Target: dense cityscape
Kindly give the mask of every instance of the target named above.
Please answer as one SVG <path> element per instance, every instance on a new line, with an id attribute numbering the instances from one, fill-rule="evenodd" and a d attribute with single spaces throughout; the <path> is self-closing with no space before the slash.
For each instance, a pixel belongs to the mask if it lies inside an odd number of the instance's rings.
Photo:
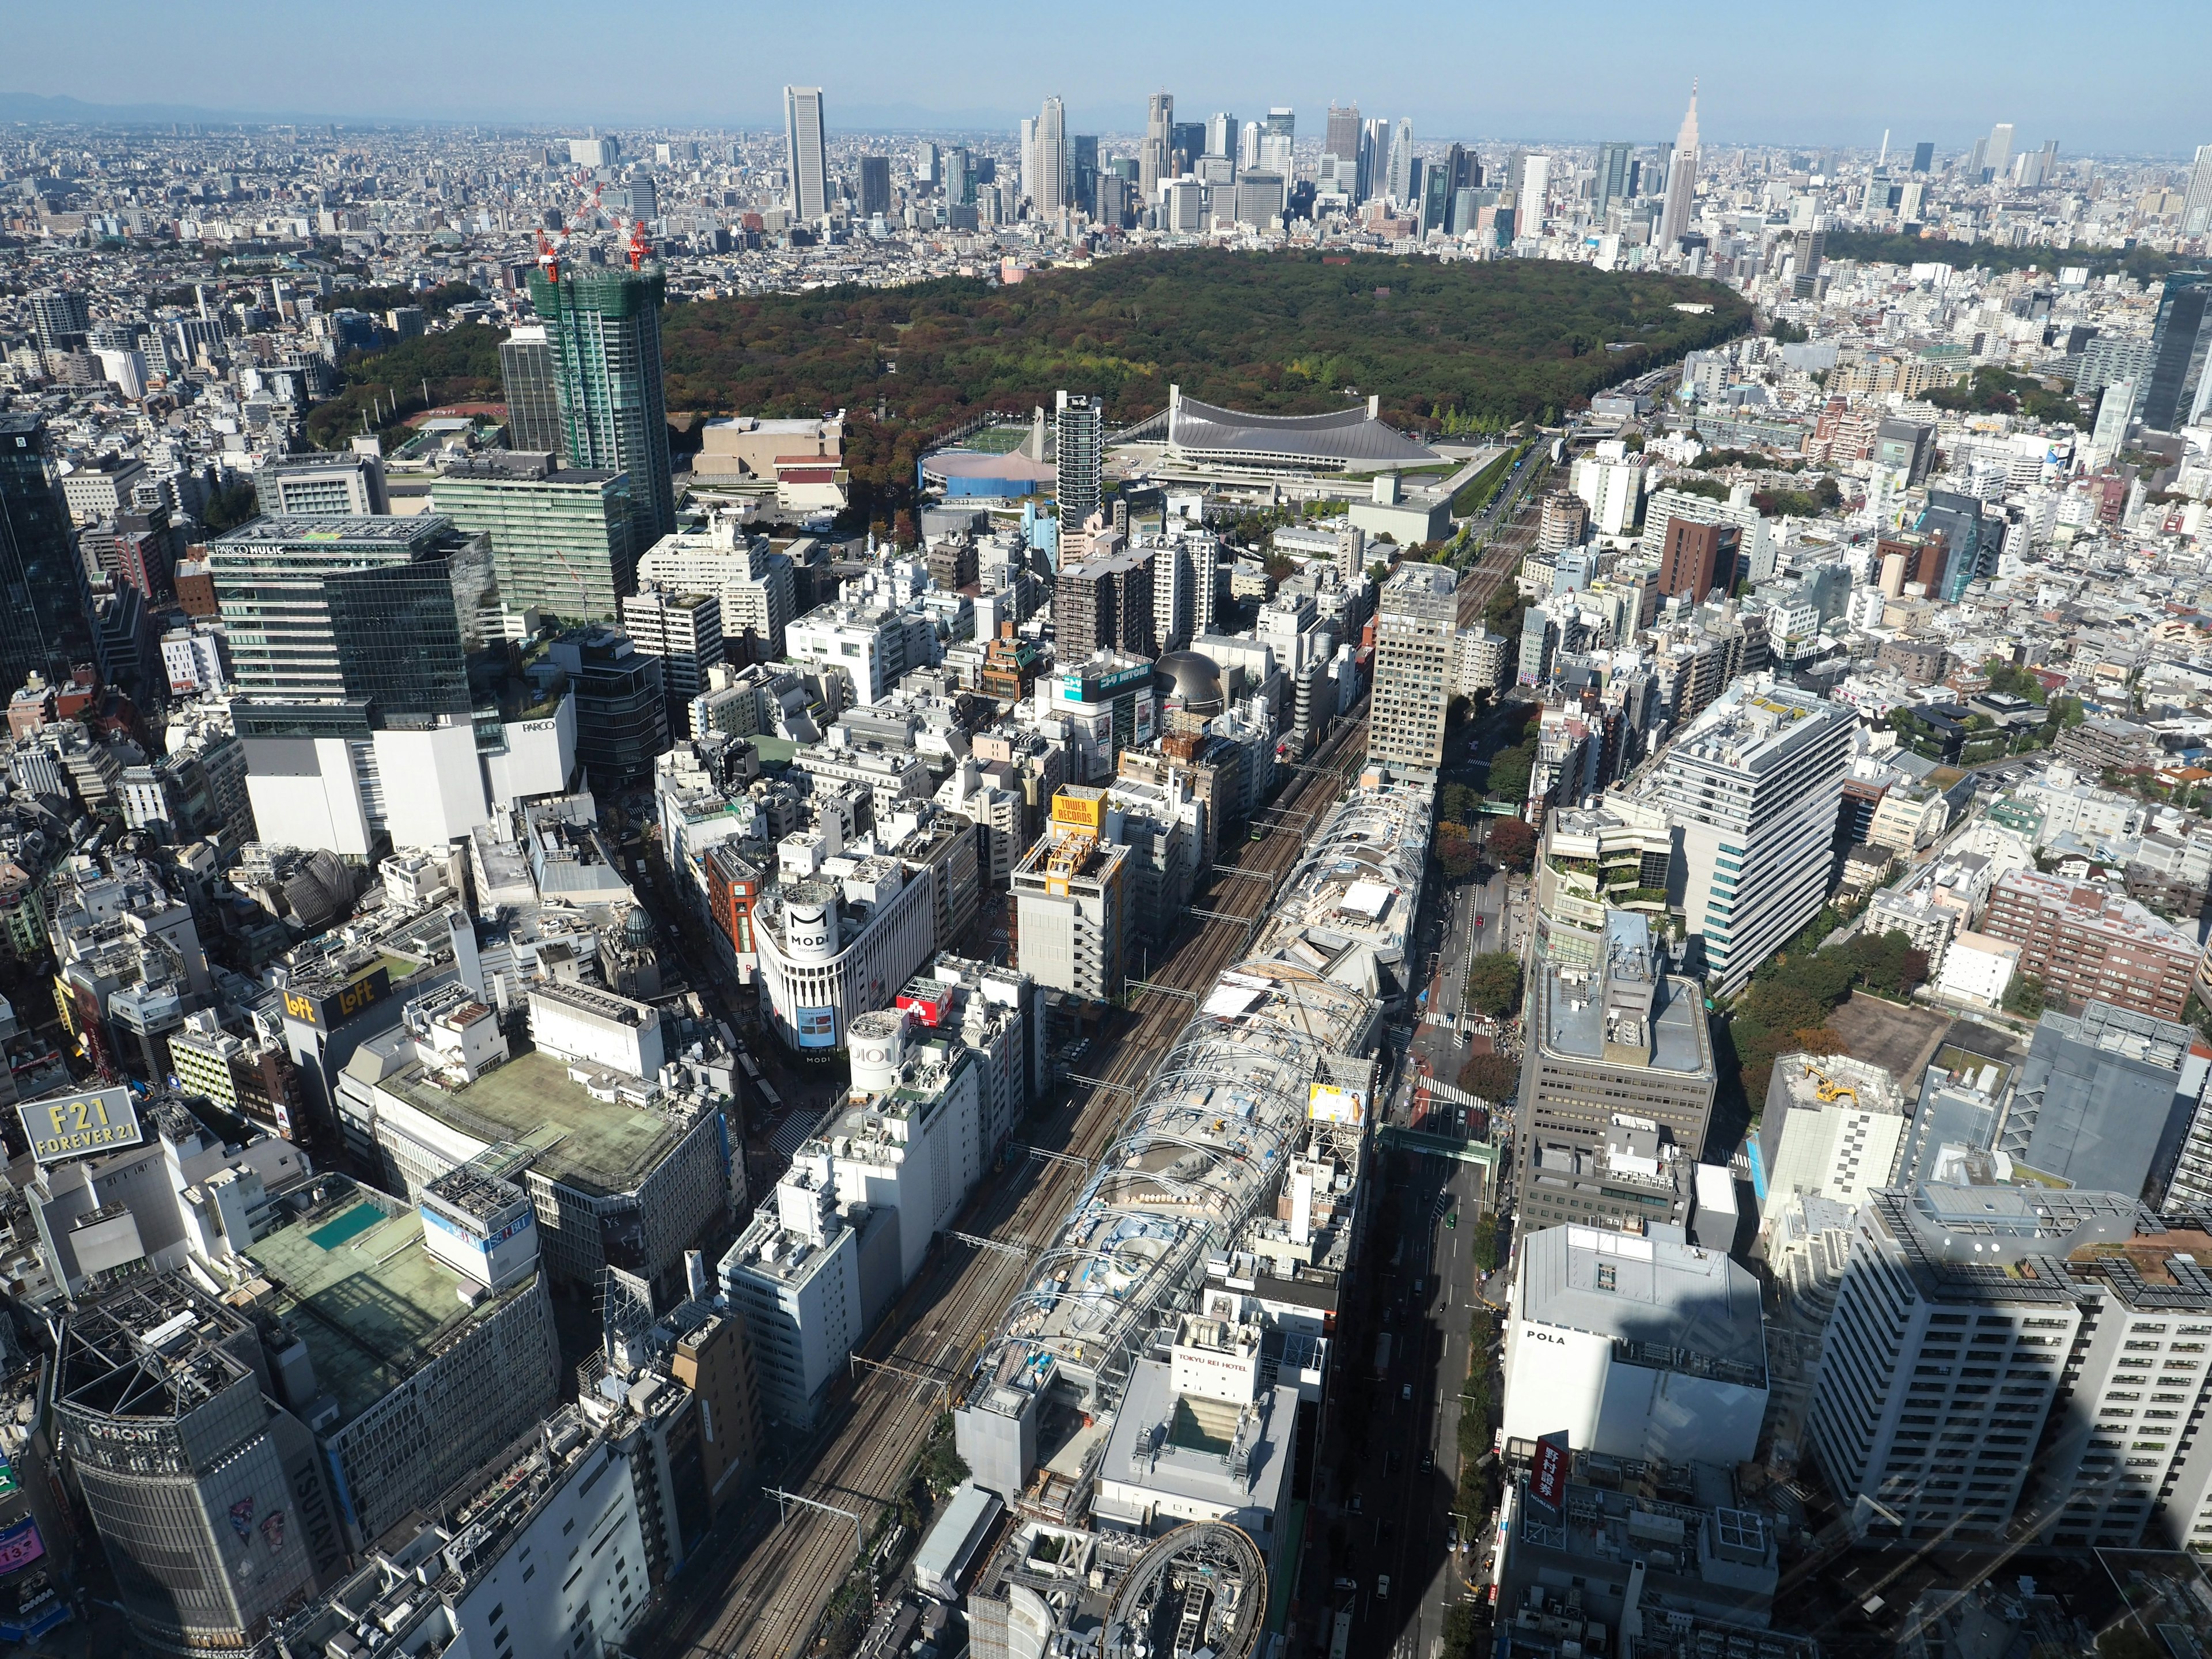
<path id="1" fill-rule="evenodd" d="M 27 118 L 0 125 L 0 1644 L 26 1653 L 297 1659 L 782 1656 L 932 1659 L 2203 1659 L 2212 1640 L 2212 154 L 2083 154 L 2012 119 L 1958 147 L 1894 131 L 1850 147 L 1712 143 L 1717 93 L 1691 82 L 1671 142 L 1454 140 L 1350 104 L 1214 111 L 1163 90 L 1093 134 L 1049 95 L 1013 131 L 875 131 L 840 125 L 836 87 L 785 86 L 780 129 Z"/>

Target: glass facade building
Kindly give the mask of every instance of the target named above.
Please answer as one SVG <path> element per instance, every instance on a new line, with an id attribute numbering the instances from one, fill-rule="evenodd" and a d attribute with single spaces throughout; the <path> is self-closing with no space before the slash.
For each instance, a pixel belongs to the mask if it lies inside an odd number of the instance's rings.
<path id="1" fill-rule="evenodd" d="M 588 270 L 563 274 L 556 283 L 535 272 L 529 281 L 532 301 L 546 328 L 568 463 L 576 469 L 629 473 L 635 546 L 647 548 L 676 529 L 659 319 L 666 283 L 657 265 L 641 272 Z"/>
<path id="2" fill-rule="evenodd" d="M 2154 327 L 2150 370 L 2139 410 L 2145 425 L 2159 432 L 2175 432 L 2195 422 L 2204 408 L 2212 384 L 2205 375 L 2208 347 L 2212 347 L 2212 272 L 2177 272 L 2166 277 Z"/>
<path id="3" fill-rule="evenodd" d="M 93 660 L 94 650 L 83 569 L 72 535 L 67 507 L 48 468 L 49 440 L 43 421 L 36 416 L 0 413 L 0 688 L 11 694 L 33 670 L 58 680 L 77 662 Z"/>
<path id="4" fill-rule="evenodd" d="M 309 518 L 264 516 L 209 544 L 210 569 L 233 653 L 234 681 L 241 696 L 258 703 L 349 705 L 364 724 L 468 712 L 471 706 L 450 555 L 458 538 L 451 521 L 440 514 L 408 518 Z"/>
<path id="5" fill-rule="evenodd" d="M 627 473 L 565 467 L 544 453 L 490 453 L 455 465 L 441 476 L 433 490 L 435 507 L 465 534 L 489 536 L 501 597 L 512 611 L 535 606 L 569 623 L 614 617 L 621 599 L 635 591 L 636 553 Z"/>
<path id="6" fill-rule="evenodd" d="M 507 407 L 509 447 L 514 451 L 564 454 L 567 448 L 561 425 L 551 348 L 544 325 L 525 325 L 516 327 L 499 348 Z"/>

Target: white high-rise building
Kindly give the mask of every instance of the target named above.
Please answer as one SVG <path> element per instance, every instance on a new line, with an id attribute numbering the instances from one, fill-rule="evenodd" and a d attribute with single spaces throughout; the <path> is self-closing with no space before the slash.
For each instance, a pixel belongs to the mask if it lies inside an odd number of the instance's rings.
<path id="1" fill-rule="evenodd" d="M 1145 208 L 1156 206 L 1160 183 L 1170 175 L 1174 115 L 1173 94 L 1163 92 L 1152 94 L 1148 101 L 1146 133 L 1139 150 L 1139 191 Z"/>
<path id="2" fill-rule="evenodd" d="M 784 656 L 787 629 L 793 619 L 793 580 L 788 556 L 771 552 L 767 538 L 745 534 L 734 514 L 717 514 L 704 533 L 684 530 L 662 538 L 639 562 L 637 579 L 641 585 L 657 584 L 686 592 L 714 593 L 719 599 L 726 658 L 739 662 L 773 662 Z"/>
<path id="3" fill-rule="evenodd" d="M 1053 220 L 1072 205 L 1069 181 L 1069 161 L 1063 102 L 1058 96 L 1044 99 L 1031 143 L 1025 153 L 1030 155 L 1034 178 L 1031 197 L 1040 218 Z"/>
<path id="4" fill-rule="evenodd" d="M 2004 182 L 2008 176 L 2014 132 L 2014 124 L 2000 122 L 1993 126 L 1984 150 L 1983 166 L 1995 181 Z"/>
<path id="5" fill-rule="evenodd" d="M 764 1413 L 792 1427 L 811 1425 L 823 1389 L 840 1371 L 863 1329 L 857 1235 L 838 1202 L 830 1156 L 817 1143 L 816 1155 L 798 1159 L 722 1261 L 718 1273 L 728 1304 L 744 1319 L 758 1395 Z"/>
<path id="6" fill-rule="evenodd" d="M 1037 135 L 1038 123 L 1036 118 L 1024 118 L 1020 123 L 1018 141 L 1020 193 L 1023 198 L 1035 203 L 1037 199 Z"/>
<path id="7" fill-rule="evenodd" d="M 1688 934 L 1703 946 L 1705 969 L 1723 991 L 1733 991 L 1817 913 L 1826 893 L 1832 835 L 1855 717 L 1853 711 L 1760 675 L 1736 682 L 1690 725 L 1664 753 L 1646 788 L 1680 825 L 1686 881 L 1682 907 Z"/>
<path id="8" fill-rule="evenodd" d="M 1387 173 L 1386 193 L 1394 204 L 1402 206 L 1413 201 L 1413 143 L 1411 118 L 1399 118 L 1390 149 Z"/>
<path id="9" fill-rule="evenodd" d="M 828 190 L 822 88 L 786 86 L 784 89 L 791 210 L 796 218 L 810 225 L 828 213 Z"/>
<path id="10" fill-rule="evenodd" d="M 2184 235 L 2202 234 L 2212 230 L 2212 143 L 2197 147 L 2187 187 L 2182 215 L 2181 229 Z"/>
<path id="11" fill-rule="evenodd" d="M 1549 179 L 1549 156 L 1531 153 L 1523 157 L 1515 219 L 1516 234 L 1540 233 L 1547 216 Z"/>
<path id="12" fill-rule="evenodd" d="M 1295 117 L 1292 107 L 1271 106 L 1260 137 L 1257 164 L 1260 168 L 1279 174 L 1287 182 L 1295 179 L 1294 159 Z"/>
<path id="13" fill-rule="evenodd" d="M 1593 531 L 1599 535 L 1620 536 L 1633 524 L 1641 503 L 1645 472 L 1640 453 L 1631 457 L 1620 440 L 1601 441 L 1592 454 L 1575 459 L 1571 472 L 1571 488 L 1589 507 Z"/>
<path id="14" fill-rule="evenodd" d="M 1698 84 L 1693 79 L 1692 95 L 1669 161 L 1659 228 L 1658 246 L 1663 251 L 1674 249 L 1689 228 L 1693 209 L 1698 161 L 1699 140 L 1697 108 Z"/>
<path id="15" fill-rule="evenodd" d="M 2206 1340 L 2212 1338 L 2212 1256 L 2193 1218 L 2161 1221 L 2129 1195 L 2037 1187 L 1934 1184 L 1876 1192 L 1855 1217 L 1850 1255 L 1826 1329 L 1808 1421 L 1808 1447 L 1858 1534 L 1904 1543 L 2033 1541 L 2061 1547 L 2204 1547 L 2212 1543 L 2212 1470 L 2194 1431 L 2209 1403 Z"/>
<path id="16" fill-rule="evenodd" d="M 1239 173 L 1249 171 L 1258 167 L 1261 137 L 1261 125 L 1256 121 L 1248 121 L 1243 124 L 1237 155 Z"/>

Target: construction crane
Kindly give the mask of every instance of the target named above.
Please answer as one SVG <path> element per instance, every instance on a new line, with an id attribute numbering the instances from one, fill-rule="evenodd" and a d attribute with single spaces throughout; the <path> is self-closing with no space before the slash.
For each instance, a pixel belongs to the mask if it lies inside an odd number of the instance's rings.
<path id="1" fill-rule="evenodd" d="M 550 237 L 542 227 L 536 233 L 538 264 L 549 283 L 558 283 L 564 262 L 566 245 L 573 231 L 577 216 L 573 210 L 564 220 L 562 227 Z M 580 172 L 568 181 L 575 188 L 584 215 L 595 216 L 600 210 L 601 186 Z M 638 261 L 635 251 L 632 255 L 633 268 Z"/>

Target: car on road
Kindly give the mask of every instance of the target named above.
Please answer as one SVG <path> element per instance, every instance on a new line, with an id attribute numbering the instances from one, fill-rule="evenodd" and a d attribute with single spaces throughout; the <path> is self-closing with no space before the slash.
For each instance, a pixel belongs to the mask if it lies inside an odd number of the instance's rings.
<path id="1" fill-rule="evenodd" d="M 1425 1474 L 1431 1472 L 1434 1467 L 1434 1455 L 1432 1450 L 1425 1449 L 1421 1459 L 1420 1467 L 1421 1473 Z"/>
<path id="2" fill-rule="evenodd" d="M 1447 1229 L 1455 1229 L 1457 1224 L 1458 1212 L 1455 1209 L 1446 1216 L 1444 1223 Z"/>
<path id="3" fill-rule="evenodd" d="M 1375 1595 L 1376 1600 L 1388 1601 L 1389 1594 L 1390 1580 L 1389 1575 L 1378 1575 L 1376 1581 Z"/>
<path id="4" fill-rule="evenodd" d="M 1401 1401 L 1410 1401 L 1413 1397 L 1412 1383 L 1408 1382 L 1401 1385 Z"/>
<path id="5" fill-rule="evenodd" d="M 1340 1576 L 1334 1581 L 1333 1589 L 1337 1592 L 1356 1593 L 1358 1588 L 1357 1581 L 1348 1577 Z"/>
<path id="6" fill-rule="evenodd" d="M 1347 1505 L 1349 1512 L 1354 1515 L 1359 1515 L 1364 1513 L 1362 1495 L 1356 1492 L 1352 1494 Z"/>

